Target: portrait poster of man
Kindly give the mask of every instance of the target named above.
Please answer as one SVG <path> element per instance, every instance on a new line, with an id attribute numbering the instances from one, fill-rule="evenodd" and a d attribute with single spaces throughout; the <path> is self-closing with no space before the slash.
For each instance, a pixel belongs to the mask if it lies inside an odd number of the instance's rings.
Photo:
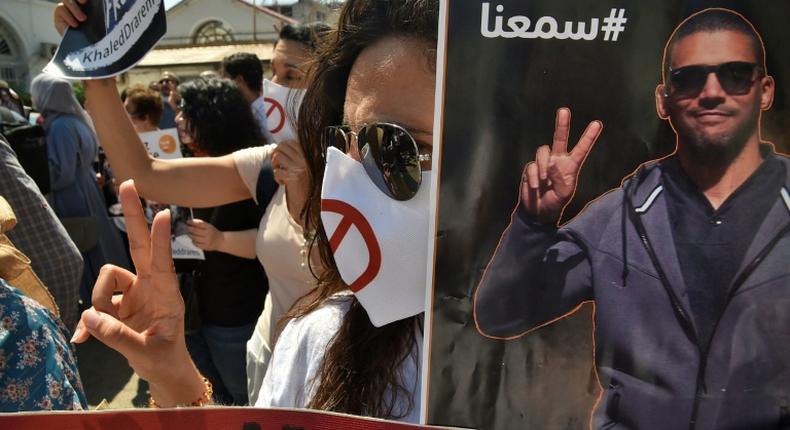
<path id="1" fill-rule="evenodd" d="M 790 58 L 787 54 L 789 4 L 764 0 L 746 2 L 722 1 L 450 1 L 443 2 L 440 24 L 438 101 L 440 169 L 434 287 L 427 324 L 430 343 L 426 410 L 428 423 L 487 429 L 652 429 L 787 428 L 790 424 L 790 227 L 790 159 L 783 155 L 790 149 Z"/>

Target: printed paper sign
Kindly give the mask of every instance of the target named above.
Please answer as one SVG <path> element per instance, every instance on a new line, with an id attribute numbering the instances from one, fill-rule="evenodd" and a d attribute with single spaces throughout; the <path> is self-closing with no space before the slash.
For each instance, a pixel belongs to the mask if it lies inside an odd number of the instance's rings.
<path id="1" fill-rule="evenodd" d="M 45 67 L 44 72 L 72 79 L 91 79 L 115 76 L 133 67 L 154 47 L 167 31 L 164 0 L 90 0 L 86 5 L 79 5 L 88 18 L 76 28 L 68 28 L 52 61 Z"/>
<path id="2" fill-rule="evenodd" d="M 173 259 L 188 259 L 205 260 L 205 256 L 203 251 L 194 245 L 188 234 L 187 221 L 193 219 L 193 213 L 191 208 L 179 207 L 170 205 L 171 217 L 171 237 L 172 255 Z"/>
<path id="3" fill-rule="evenodd" d="M 263 88 L 264 102 L 267 119 L 267 125 L 274 142 L 280 142 L 297 138 L 295 123 L 298 110 L 304 96 L 305 90 L 285 87 L 265 79 L 263 83 Z"/>
<path id="4" fill-rule="evenodd" d="M 139 136 L 151 156 L 162 159 L 175 159 L 182 158 L 182 154 L 177 129 L 174 128 L 155 131 L 139 133 Z"/>
<path id="5" fill-rule="evenodd" d="M 160 204 L 156 202 L 147 200 L 144 208 L 146 219 L 149 225 L 151 224 L 155 215 L 159 212 L 165 209 L 170 209 L 171 215 L 171 237 L 172 259 L 182 259 L 205 260 L 205 255 L 203 251 L 194 245 L 188 234 L 187 221 L 193 219 L 193 213 L 191 208 Z M 121 215 L 112 217 L 115 226 L 122 232 L 127 233 L 125 218 Z M 119 203 L 116 207 L 120 213 Z"/>

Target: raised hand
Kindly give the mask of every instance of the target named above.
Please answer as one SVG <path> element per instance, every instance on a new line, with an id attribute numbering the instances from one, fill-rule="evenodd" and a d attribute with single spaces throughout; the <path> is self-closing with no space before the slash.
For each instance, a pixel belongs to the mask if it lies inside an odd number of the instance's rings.
<path id="1" fill-rule="evenodd" d="M 547 145 L 540 146 L 537 150 L 535 160 L 526 165 L 523 172 L 521 191 L 521 201 L 527 213 L 538 221 L 549 224 L 556 224 L 560 217 L 563 209 L 572 197 L 576 187 L 578 174 L 588 154 L 601 132 L 603 125 L 600 121 L 593 121 L 589 123 L 578 142 L 569 153 L 568 146 L 571 113 L 568 108 L 561 108 L 557 110 L 553 140 L 551 147 Z"/>
<path id="2" fill-rule="evenodd" d="M 105 265 L 102 269 L 93 290 L 93 307 L 83 313 L 71 342 L 80 343 L 92 336 L 124 355 L 133 369 L 151 384 L 151 391 L 160 405 L 167 406 L 191 402 L 200 397 L 204 389 L 201 377 L 193 364 L 186 348 L 184 336 L 184 303 L 181 297 L 171 255 L 170 214 L 168 210 L 158 213 L 154 219 L 150 235 L 138 195 L 132 181 L 121 183 L 119 195 L 123 209 L 129 239 L 131 255 L 137 270 L 136 275 L 117 266 Z"/>
<path id="3" fill-rule="evenodd" d="M 310 177 L 306 160 L 301 145 L 295 140 L 289 140 L 278 143 L 272 155 L 272 164 L 275 181 L 286 187 L 288 206 L 289 211 L 293 219 L 302 225 L 301 212 L 307 199 L 310 183 Z"/>
<path id="4" fill-rule="evenodd" d="M 84 21 L 88 18 L 82 11 L 79 6 L 81 4 L 86 4 L 88 0 L 65 0 L 62 2 L 58 3 L 53 12 L 54 23 L 55 27 L 59 34 L 63 35 L 68 27 L 75 28 L 79 26 L 79 23 Z"/>

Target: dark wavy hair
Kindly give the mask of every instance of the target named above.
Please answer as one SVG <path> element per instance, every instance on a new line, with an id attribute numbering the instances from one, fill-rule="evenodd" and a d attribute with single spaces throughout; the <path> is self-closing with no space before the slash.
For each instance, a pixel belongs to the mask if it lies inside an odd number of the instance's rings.
<path id="1" fill-rule="evenodd" d="M 388 36 L 407 37 L 425 41 L 427 55 L 435 60 L 438 20 L 438 0 L 347 0 L 341 12 L 337 29 L 329 34 L 325 45 L 320 49 L 299 114 L 298 135 L 309 164 L 311 187 L 304 213 L 306 231 L 316 231 L 311 246 L 311 254 L 317 250 L 323 270 L 317 273 L 318 287 L 288 313 L 286 319 L 302 316 L 321 306 L 335 293 L 348 289 L 339 275 L 326 234 L 320 221 L 320 195 L 324 166 L 323 130 L 326 126 L 342 124 L 347 82 L 353 63 L 363 49 Z M 328 347 L 317 374 L 318 385 L 308 407 L 318 409 L 385 418 L 401 418 L 410 411 L 396 410 L 395 400 L 404 394 L 406 398 L 415 388 L 407 381 L 403 381 L 400 374 L 401 365 L 408 359 L 417 360 L 415 331 L 421 328 L 418 316 L 400 320 L 379 328 L 374 327 L 360 303 L 354 298 L 341 326 Z M 410 409 L 419 405 L 409 404 Z"/>
<path id="2" fill-rule="evenodd" d="M 228 154 L 237 150 L 262 144 L 263 139 L 257 122 L 253 115 L 249 104 L 232 81 L 225 79 L 199 78 L 179 85 L 178 90 L 182 98 L 181 110 L 188 122 L 189 132 L 195 141 L 196 146 L 211 156 L 219 156 Z"/>

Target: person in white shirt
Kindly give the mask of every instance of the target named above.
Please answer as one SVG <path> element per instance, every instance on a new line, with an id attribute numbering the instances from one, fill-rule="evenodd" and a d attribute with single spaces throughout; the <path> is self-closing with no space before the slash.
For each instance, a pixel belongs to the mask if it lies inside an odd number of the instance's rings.
<path id="1" fill-rule="evenodd" d="M 245 99 L 249 103 L 260 128 L 261 133 L 267 143 L 274 143 L 271 135 L 267 126 L 267 114 L 262 92 L 263 76 L 263 68 L 260 59 L 254 53 L 240 52 L 225 57 L 222 61 L 222 77 L 229 79 L 234 81 Z"/>

